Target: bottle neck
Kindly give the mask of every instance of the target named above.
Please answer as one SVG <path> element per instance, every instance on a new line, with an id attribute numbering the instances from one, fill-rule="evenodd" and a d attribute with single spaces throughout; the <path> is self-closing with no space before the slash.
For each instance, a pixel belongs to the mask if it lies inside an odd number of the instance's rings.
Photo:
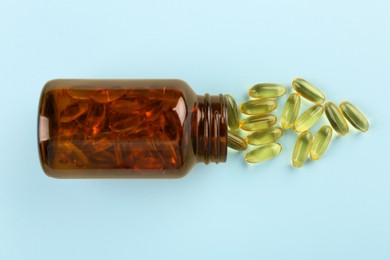
<path id="1" fill-rule="evenodd" d="M 224 95 L 212 95 L 206 94 L 197 96 L 197 101 L 193 110 L 192 127 L 192 139 L 198 162 L 203 162 L 206 164 L 213 162 L 217 163 L 226 161 L 227 153 L 227 137 L 228 133 L 226 101 Z"/>

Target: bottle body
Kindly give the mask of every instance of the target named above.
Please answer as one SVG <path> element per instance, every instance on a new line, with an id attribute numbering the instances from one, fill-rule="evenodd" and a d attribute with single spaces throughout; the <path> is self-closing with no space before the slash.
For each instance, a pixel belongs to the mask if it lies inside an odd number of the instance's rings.
<path id="1" fill-rule="evenodd" d="M 226 108 L 223 96 L 197 96 L 184 81 L 176 80 L 76 80 L 50 80 L 43 89 L 39 106 L 38 127 L 39 150 L 41 165 L 47 175 L 60 178 L 176 178 L 184 176 L 198 161 L 210 161 L 221 162 L 226 160 L 227 124 Z"/>

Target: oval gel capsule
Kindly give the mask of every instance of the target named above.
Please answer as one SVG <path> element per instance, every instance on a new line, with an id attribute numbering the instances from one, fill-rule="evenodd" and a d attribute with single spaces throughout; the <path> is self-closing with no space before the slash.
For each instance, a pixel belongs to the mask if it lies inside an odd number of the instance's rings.
<path id="1" fill-rule="evenodd" d="M 253 145 L 260 145 L 267 144 L 273 142 L 274 142 L 280 138 L 283 134 L 283 129 L 279 127 L 273 127 L 271 128 L 251 133 L 253 134 L 248 135 L 246 139 L 248 144 Z"/>
<path id="2" fill-rule="evenodd" d="M 275 100 L 271 99 L 258 99 L 254 100 L 250 100 L 245 102 L 241 104 L 240 109 L 240 111 L 244 114 L 251 115 L 255 115 L 264 113 L 268 113 L 274 111 L 277 107 L 277 103 Z"/>
<path id="3" fill-rule="evenodd" d="M 323 156 L 327 149 L 329 145 L 332 138 L 332 135 L 333 131 L 331 127 L 327 125 L 326 125 L 322 127 L 321 127 L 319 131 L 316 134 L 313 140 L 310 151 L 310 158 L 313 160 L 318 160 Z"/>
<path id="4" fill-rule="evenodd" d="M 347 101 L 343 101 L 340 105 L 341 110 L 344 116 L 351 124 L 355 128 L 360 131 L 365 132 L 369 129 L 369 123 L 367 119 L 361 111 L 351 103 Z"/>
<path id="5" fill-rule="evenodd" d="M 282 112 L 281 120 L 281 124 L 284 129 L 288 129 L 292 127 L 294 124 L 298 116 L 300 108 L 301 103 L 301 99 L 299 95 L 295 93 L 292 93 L 287 100 Z"/>
<path id="6" fill-rule="evenodd" d="M 322 115 L 324 111 L 324 109 L 322 105 L 314 105 L 304 112 L 296 121 L 294 125 L 294 130 L 297 132 L 302 132 L 308 129 L 314 125 L 320 118 Z"/>
<path id="7" fill-rule="evenodd" d="M 276 124 L 277 120 L 277 119 L 274 115 L 270 114 L 260 114 L 262 115 L 257 115 L 248 117 L 242 120 L 240 124 L 240 125 L 243 130 L 250 131 L 254 131 L 266 129 Z"/>
<path id="8" fill-rule="evenodd" d="M 239 122 L 240 118 L 239 114 L 238 107 L 234 99 L 231 95 L 227 94 L 225 94 L 227 108 L 228 116 L 228 125 L 231 129 L 235 130 L 239 128 Z"/>
<path id="9" fill-rule="evenodd" d="M 296 167 L 298 168 L 304 165 L 310 151 L 310 149 L 313 137 L 311 132 L 309 131 L 303 131 L 299 136 L 296 142 L 293 153 L 292 158 L 292 164 Z"/>
<path id="10" fill-rule="evenodd" d="M 246 161 L 250 163 L 258 163 L 266 161 L 271 159 L 279 155 L 282 150 L 282 146 L 278 143 L 270 143 L 257 148 L 246 154 Z"/>
<path id="11" fill-rule="evenodd" d="M 325 105 L 325 113 L 333 129 L 341 135 L 346 135 L 349 131 L 349 127 L 347 122 L 338 106 L 331 102 L 327 102 Z"/>
<path id="12" fill-rule="evenodd" d="M 245 140 L 239 136 L 229 131 L 228 134 L 228 147 L 235 150 L 240 151 L 246 150 L 247 148 L 247 144 Z"/>
<path id="13" fill-rule="evenodd" d="M 325 99 L 325 95 L 323 92 L 307 81 L 301 78 L 296 78 L 295 80 L 294 78 L 292 85 L 296 92 L 305 98 L 313 102 L 318 104 L 322 104 L 323 103 Z"/>
<path id="14" fill-rule="evenodd" d="M 286 92 L 286 87 L 282 85 L 278 84 L 270 83 L 262 83 L 260 84 L 256 84 L 249 89 L 249 96 L 253 97 L 254 98 L 277 98 L 283 96 Z"/>

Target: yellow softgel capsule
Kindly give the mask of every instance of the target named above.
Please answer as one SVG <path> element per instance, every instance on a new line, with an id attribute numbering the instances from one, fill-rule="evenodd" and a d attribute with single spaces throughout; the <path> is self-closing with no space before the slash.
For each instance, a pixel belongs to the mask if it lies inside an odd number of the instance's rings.
<path id="1" fill-rule="evenodd" d="M 278 143 L 271 143 L 262 146 L 253 150 L 246 154 L 246 161 L 250 163 L 258 163 L 266 161 L 271 159 L 279 155 L 282 150 L 282 146 Z"/>
<path id="2" fill-rule="evenodd" d="M 266 129 L 271 127 L 276 124 L 277 120 L 277 119 L 274 115 L 270 114 L 260 114 L 262 115 L 257 115 L 248 117 L 242 120 L 240 124 L 240 125 L 243 130 L 250 131 L 254 131 Z"/>
<path id="3" fill-rule="evenodd" d="M 236 103 L 234 98 L 230 95 L 229 94 L 225 94 L 227 108 L 228 116 L 228 124 L 229 128 L 235 130 L 239 128 L 239 124 L 240 118 L 238 107 Z"/>
<path id="4" fill-rule="evenodd" d="M 292 93 L 287 100 L 285 105 L 282 111 L 281 122 L 281 124 L 284 129 L 288 129 L 292 127 L 294 124 L 298 116 L 300 108 L 301 103 L 301 99 L 299 95 L 295 93 Z"/>
<path id="5" fill-rule="evenodd" d="M 260 84 L 256 84 L 252 86 L 249 90 L 249 96 L 253 97 L 254 98 L 277 98 L 283 96 L 286 92 L 286 88 L 284 85 L 271 83 L 262 83 Z"/>
<path id="6" fill-rule="evenodd" d="M 254 132 L 251 134 L 247 136 L 246 140 L 248 144 L 253 145 L 260 145 L 267 144 L 273 142 L 274 142 L 280 138 L 283 134 L 283 129 L 279 127 L 271 127 L 273 128 L 266 129 L 259 131 Z"/>
<path id="7" fill-rule="evenodd" d="M 295 80 L 294 78 L 292 85 L 296 92 L 303 97 L 313 102 L 318 104 L 322 104 L 325 100 L 325 95 L 323 92 L 307 81 L 301 78 L 296 78 Z"/>
<path id="8" fill-rule="evenodd" d="M 355 106 L 351 103 L 347 101 L 343 101 L 340 105 L 341 110 L 344 116 L 351 124 L 355 128 L 360 131 L 365 132 L 369 129 L 369 123 L 367 119 L 361 111 Z"/>
<path id="9" fill-rule="evenodd" d="M 341 135 L 346 135 L 349 131 L 349 127 L 347 122 L 338 106 L 331 102 L 327 102 L 325 105 L 325 113 L 333 129 Z"/>
<path id="10" fill-rule="evenodd" d="M 235 150 L 240 151 L 246 150 L 247 148 L 247 144 L 245 140 L 238 135 L 233 133 L 229 131 L 228 134 L 228 147 Z"/>
<path id="11" fill-rule="evenodd" d="M 322 127 L 321 127 L 319 131 L 316 134 L 313 140 L 310 150 L 310 158 L 313 160 L 318 160 L 323 156 L 327 149 L 331 141 L 333 132 L 332 127 L 326 125 Z"/>
<path id="12" fill-rule="evenodd" d="M 322 115 L 324 111 L 324 107 L 321 105 L 314 105 L 307 110 L 298 118 L 294 124 L 294 130 L 297 132 L 302 132 L 308 129 L 314 125 L 320 118 Z"/>
<path id="13" fill-rule="evenodd" d="M 292 163 L 294 167 L 298 168 L 303 166 L 307 158 L 310 151 L 310 149 L 313 137 L 312 133 L 309 131 L 303 131 L 299 136 L 296 142 L 293 153 L 292 158 Z"/>
<path id="14" fill-rule="evenodd" d="M 277 103 L 275 100 L 271 99 L 258 99 L 254 100 L 250 100 L 245 102 L 241 104 L 240 109 L 240 110 L 243 114 L 252 115 L 256 115 L 264 113 L 268 113 L 274 111 L 277 107 Z"/>

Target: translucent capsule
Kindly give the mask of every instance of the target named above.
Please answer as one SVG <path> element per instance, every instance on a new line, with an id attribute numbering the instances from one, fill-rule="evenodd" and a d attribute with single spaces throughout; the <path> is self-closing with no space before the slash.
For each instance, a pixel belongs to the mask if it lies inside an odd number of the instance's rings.
<path id="1" fill-rule="evenodd" d="M 322 104 L 324 102 L 325 98 L 325 94 L 320 90 L 305 80 L 300 78 L 296 78 L 295 80 L 294 78 L 292 85 L 296 92 L 305 98 L 313 102 L 318 104 Z"/>
<path id="2" fill-rule="evenodd" d="M 246 154 L 246 161 L 250 163 L 257 163 L 272 159 L 273 158 L 280 154 L 282 150 L 282 146 L 278 143 L 272 143 L 264 145 L 260 147 L 253 150 Z"/>
<path id="3" fill-rule="evenodd" d="M 302 132 L 308 129 L 314 125 L 320 118 L 322 115 L 324 111 L 324 109 L 322 105 L 314 105 L 304 112 L 296 121 L 294 125 L 294 130 L 297 132 Z"/>
<path id="4" fill-rule="evenodd" d="M 228 134 L 228 147 L 233 149 L 235 150 L 242 151 L 247 149 L 247 144 L 245 140 L 239 136 L 229 131 Z"/>
<path id="5" fill-rule="evenodd" d="M 299 95 L 295 93 L 292 93 L 287 100 L 282 112 L 281 120 L 281 124 L 284 129 L 288 129 L 292 127 L 294 124 L 298 116 L 301 103 L 301 99 Z"/>
<path id="6" fill-rule="evenodd" d="M 250 100 L 245 102 L 241 104 L 240 109 L 242 113 L 249 115 L 255 115 L 264 113 L 268 113 L 274 111 L 277 107 L 277 103 L 275 100 L 271 99 L 257 99 L 255 100 Z"/>
<path id="7" fill-rule="evenodd" d="M 260 145 L 267 144 L 273 142 L 274 142 L 280 138 L 283 134 L 283 132 L 282 128 L 278 127 L 273 127 L 271 128 L 254 132 L 251 134 L 247 136 L 246 140 L 248 144 L 255 145 Z"/>
<path id="8" fill-rule="evenodd" d="M 277 120 L 277 119 L 274 115 L 270 114 L 260 114 L 262 115 L 257 115 L 248 117 L 242 120 L 240 124 L 242 129 L 248 131 L 254 131 L 266 129 L 276 124 Z"/>
<path id="9" fill-rule="evenodd" d="M 310 149 L 313 137 L 312 133 L 309 131 L 303 131 L 299 136 L 296 142 L 293 153 L 292 158 L 292 164 L 296 167 L 298 168 L 304 165 L 310 151 Z"/>
<path id="10" fill-rule="evenodd" d="M 227 105 L 228 117 L 228 125 L 231 129 L 235 130 L 239 128 L 239 122 L 240 118 L 239 114 L 238 107 L 234 99 L 231 95 L 227 94 L 225 94 L 226 101 Z"/>
<path id="11" fill-rule="evenodd" d="M 341 135 L 346 135 L 349 131 L 349 127 L 347 122 L 338 106 L 331 102 L 327 102 L 325 105 L 325 113 L 333 129 Z"/>
<path id="12" fill-rule="evenodd" d="M 360 131 L 365 132 L 369 129 L 369 123 L 367 119 L 361 111 L 348 101 L 343 101 L 340 105 L 341 110 L 344 116 L 356 129 Z"/>
<path id="13" fill-rule="evenodd" d="M 313 140 L 310 151 L 310 158 L 313 160 L 319 160 L 323 155 L 326 151 L 329 145 L 332 138 L 332 135 L 333 131 L 331 127 L 327 125 L 326 125 L 322 127 L 321 127 L 319 131 L 316 134 Z"/>
<path id="14" fill-rule="evenodd" d="M 286 87 L 282 85 L 278 84 L 268 83 L 262 83 L 260 84 L 256 84 L 249 89 L 249 96 L 253 97 L 254 98 L 275 98 L 283 96 L 286 92 Z"/>

